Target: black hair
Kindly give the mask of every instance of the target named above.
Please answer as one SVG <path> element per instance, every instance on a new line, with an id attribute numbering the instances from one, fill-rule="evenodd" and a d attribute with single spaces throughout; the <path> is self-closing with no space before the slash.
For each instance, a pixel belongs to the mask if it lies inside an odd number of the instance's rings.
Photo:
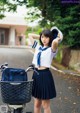
<path id="1" fill-rule="evenodd" d="M 48 29 L 43 30 L 40 34 L 40 36 L 39 40 L 41 45 L 43 46 L 43 44 L 41 40 L 41 36 L 43 35 L 49 38 L 50 39 L 49 42 L 48 46 L 51 47 L 52 39 L 52 32 Z"/>

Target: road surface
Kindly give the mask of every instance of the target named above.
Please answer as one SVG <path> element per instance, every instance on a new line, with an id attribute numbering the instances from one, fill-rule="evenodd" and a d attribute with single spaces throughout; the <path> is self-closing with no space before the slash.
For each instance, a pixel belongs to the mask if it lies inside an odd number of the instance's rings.
<path id="1" fill-rule="evenodd" d="M 64 75 L 57 72 L 51 69 L 51 71 L 53 74 L 53 75 L 55 82 L 57 93 L 57 97 L 51 100 L 51 105 L 52 113 L 80 113 L 80 77 L 78 76 Z M 3 62 L 8 62 L 10 68 L 11 67 L 23 68 L 25 69 L 30 65 L 32 60 L 33 54 L 32 54 L 30 49 L 26 48 L 0 48 L 0 64 L 5 63 Z M 33 113 L 33 97 L 30 102 L 26 104 L 26 111 L 32 111 Z M 0 105 L 4 105 L 3 104 L 0 97 Z M 42 111 L 43 113 L 43 108 Z"/>

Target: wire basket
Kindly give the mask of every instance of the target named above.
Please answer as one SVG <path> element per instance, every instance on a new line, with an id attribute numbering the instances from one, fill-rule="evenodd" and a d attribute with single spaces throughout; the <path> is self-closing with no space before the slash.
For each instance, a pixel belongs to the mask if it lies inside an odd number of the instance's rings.
<path id="1" fill-rule="evenodd" d="M 18 105 L 30 102 L 32 93 L 32 90 L 33 80 L 29 80 L 31 81 L 16 82 L 12 82 L 0 81 L 0 89 L 2 100 L 3 102 L 9 104 L 14 105 Z"/>

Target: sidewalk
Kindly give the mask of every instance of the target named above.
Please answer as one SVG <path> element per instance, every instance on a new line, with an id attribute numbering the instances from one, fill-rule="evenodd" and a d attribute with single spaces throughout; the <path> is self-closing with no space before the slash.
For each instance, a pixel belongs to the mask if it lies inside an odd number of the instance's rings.
<path id="1" fill-rule="evenodd" d="M 65 75 L 68 75 L 66 74 L 76 76 L 80 76 L 80 73 L 79 73 L 74 70 L 61 70 L 56 68 L 52 66 L 51 67 L 52 69 L 56 71 Z"/>
<path id="2" fill-rule="evenodd" d="M 22 45 L 23 46 L 19 45 L 21 46 L 11 45 L 0 45 L 0 48 L 13 48 L 24 49 L 28 48 L 28 46 Z"/>

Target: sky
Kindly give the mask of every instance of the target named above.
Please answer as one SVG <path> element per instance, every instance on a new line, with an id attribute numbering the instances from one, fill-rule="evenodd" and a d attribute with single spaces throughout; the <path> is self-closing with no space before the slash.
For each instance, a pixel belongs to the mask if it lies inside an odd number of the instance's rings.
<path id="1" fill-rule="evenodd" d="M 18 5 L 17 8 L 17 12 L 13 13 L 14 12 L 7 12 L 4 14 L 11 16 L 19 16 L 24 17 L 26 15 L 27 11 L 27 9 L 25 5 L 21 6 Z M 9 0 L 9 2 L 13 4 L 16 3 L 16 0 Z"/>
<path id="2" fill-rule="evenodd" d="M 13 13 L 15 12 L 6 12 L 5 14 L 8 16 L 18 16 L 25 17 L 25 16 L 27 13 L 27 8 L 24 6 L 18 6 L 17 8 L 17 12 Z"/>
<path id="3" fill-rule="evenodd" d="M 15 12 L 6 12 L 5 15 L 8 16 L 23 17 L 25 17 L 27 15 L 27 11 L 28 11 L 25 5 L 23 6 L 18 6 L 17 8 L 17 12 L 13 13 Z M 28 21 L 28 25 L 33 27 L 37 25 L 38 24 L 38 20 L 34 20 L 36 21 L 31 23 L 32 22 L 29 23 Z"/>

